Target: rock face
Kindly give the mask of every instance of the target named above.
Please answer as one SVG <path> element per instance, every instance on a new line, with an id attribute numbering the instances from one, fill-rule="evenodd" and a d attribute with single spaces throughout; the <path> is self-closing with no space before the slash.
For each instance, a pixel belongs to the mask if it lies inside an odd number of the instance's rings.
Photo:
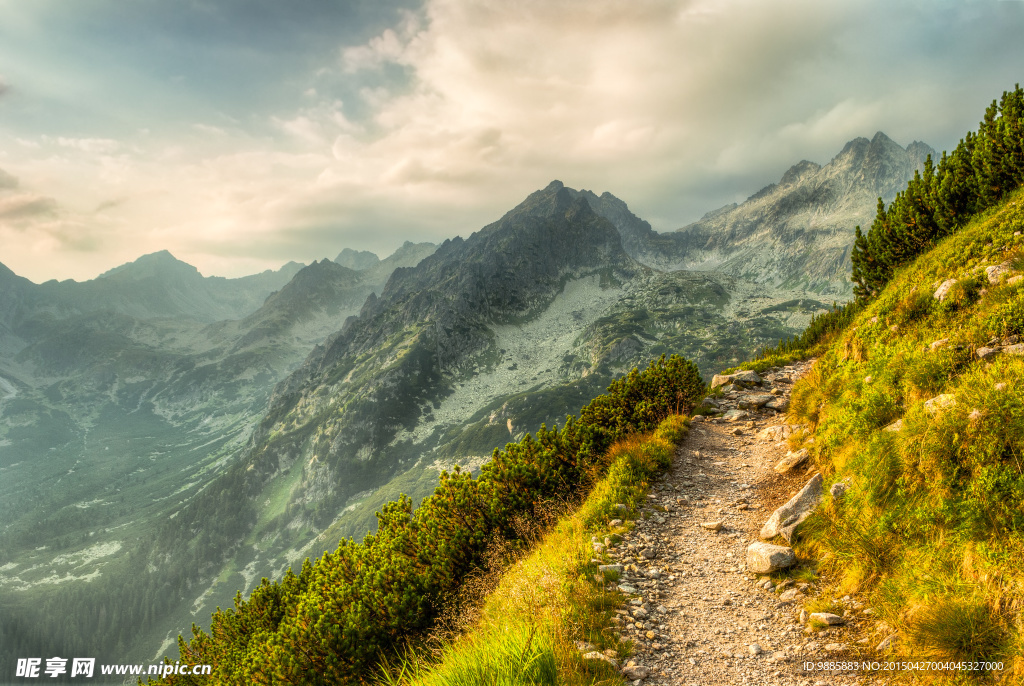
<path id="1" fill-rule="evenodd" d="M 762 542 L 756 542 L 747 547 L 746 562 L 748 571 L 755 573 L 769 573 L 793 566 L 796 562 L 796 558 L 792 548 L 770 544 Z"/>
<path id="2" fill-rule="evenodd" d="M 759 535 L 763 539 L 768 540 L 780 534 L 789 542 L 795 528 L 811 514 L 817 506 L 821 498 L 823 490 L 823 480 L 821 474 L 816 474 L 793 498 L 774 512 L 762 528 Z"/>

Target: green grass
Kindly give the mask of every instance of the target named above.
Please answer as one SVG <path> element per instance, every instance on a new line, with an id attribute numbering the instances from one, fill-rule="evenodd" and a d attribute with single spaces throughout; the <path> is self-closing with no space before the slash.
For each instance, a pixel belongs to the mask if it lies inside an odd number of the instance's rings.
<path id="1" fill-rule="evenodd" d="M 644 501 L 650 479 L 670 464 L 675 444 L 687 436 L 688 420 L 675 414 L 666 419 L 653 434 L 625 439 L 609 449 L 610 468 L 580 507 L 560 517 L 549 530 L 538 529 L 536 543 L 527 553 L 509 559 L 496 550 L 497 566 L 478 580 L 479 599 L 463 605 L 463 614 L 450 618 L 447 632 L 437 636 L 432 646 L 408 651 L 403 658 L 383 666 L 378 681 L 389 686 L 469 686 L 525 684 L 568 686 L 623 683 L 616 669 L 601 660 L 584 660 L 574 642 L 590 642 L 596 651 L 614 650 L 622 662 L 630 653 L 631 645 L 621 642 L 609 621 L 624 598 L 618 591 L 608 591 L 603 583 L 615 574 L 598 577 L 589 540 L 592 535 L 617 537 L 630 523 L 611 531 L 606 523 L 612 518 L 624 518 L 614 505 L 627 504 L 632 519 Z"/>
<path id="2" fill-rule="evenodd" d="M 1024 357 L 1004 354 L 983 362 L 973 352 L 993 340 L 1020 334 L 1024 312 L 1024 282 L 989 284 L 983 268 L 1008 261 L 1019 267 L 1024 238 L 1013 234 L 1024 228 L 1024 192 L 1017 192 L 999 207 L 983 215 L 897 273 L 888 286 L 821 349 L 814 369 L 794 386 L 788 421 L 811 424 L 815 441 L 809 448 L 828 484 L 848 477 L 852 486 L 840 502 L 828 497 L 798 533 L 798 553 L 819 557 L 834 594 L 865 593 L 880 618 L 900 632 L 903 655 L 958 660 L 1003 659 L 1003 683 L 1018 682 L 1024 675 L 1024 647 L 1019 609 L 1024 608 L 1024 573 L 1019 562 L 1024 551 L 1024 385 Z M 944 393 L 955 397 L 955 404 L 930 412 L 924 403 Z M 932 297 L 937 284 L 948 279 L 958 280 L 943 302 Z M 931 674 L 929 684 L 954 677 Z M 903 423 L 900 431 L 884 430 L 899 419 Z"/>

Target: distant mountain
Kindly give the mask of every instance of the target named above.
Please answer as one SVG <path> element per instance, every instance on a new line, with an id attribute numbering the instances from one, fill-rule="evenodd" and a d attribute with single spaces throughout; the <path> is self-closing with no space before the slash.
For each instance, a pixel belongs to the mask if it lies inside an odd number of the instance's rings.
<path id="1" fill-rule="evenodd" d="M 668 234 L 657 234 L 606 194 L 597 201 L 609 207 L 630 254 L 645 264 L 661 270 L 715 270 L 774 287 L 807 290 L 829 298 L 848 299 L 853 294 L 849 277 L 855 225 L 866 229 L 874 219 L 878 197 L 888 203 L 935 151 L 924 143 L 913 142 L 904 149 L 880 131 L 870 140 L 860 137 L 849 142 L 825 167 L 806 160 L 793 165 L 780 180 L 751 195 L 744 203 L 728 205 L 707 213 L 701 220 Z"/>
<path id="2" fill-rule="evenodd" d="M 356 251 L 349 248 L 344 248 L 334 260 L 338 264 L 347 268 L 358 271 L 372 267 L 380 263 L 380 259 L 376 254 L 368 251 Z"/>

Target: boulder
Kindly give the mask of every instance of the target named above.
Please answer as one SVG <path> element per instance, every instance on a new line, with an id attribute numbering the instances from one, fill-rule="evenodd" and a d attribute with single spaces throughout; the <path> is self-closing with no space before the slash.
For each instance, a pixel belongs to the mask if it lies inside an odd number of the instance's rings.
<path id="1" fill-rule="evenodd" d="M 780 534 L 789 542 L 795 528 L 811 514 L 817 506 L 822 496 L 823 488 L 823 480 L 821 474 L 816 474 L 807 483 L 793 498 L 774 512 L 762 528 L 759 535 L 764 540 L 770 539 Z"/>
<path id="2" fill-rule="evenodd" d="M 746 386 L 759 385 L 764 381 L 757 373 L 751 370 L 744 370 L 733 374 L 723 375 L 714 375 L 711 384 L 712 389 L 729 384 L 734 384 L 738 386 Z"/>
<path id="3" fill-rule="evenodd" d="M 790 403 L 789 398 L 780 397 L 772 400 L 765 405 L 766 408 L 781 413 L 788 411 Z"/>
<path id="4" fill-rule="evenodd" d="M 1024 344 L 1015 344 L 1013 345 L 1009 345 L 1003 348 L 1004 353 L 1016 356 L 1024 356 Z"/>
<path id="5" fill-rule="evenodd" d="M 786 474 L 794 468 L 804 462 L 807 458 L 809 454 L 806 448 L 795 452 L 789 452 L 780 462 L 775 465 L 774 470 L 780 474 Z"/>
<path id="6" fill-rule="evenodd" d="M 762 574 L 769 573 L 791 567 L 796 563 L 795 553 L 790 547 L 774 545 L 762 542 L 756 542 L 749 545 L 746 554 L 746 563 L 748 571 Z"/>
<path id="7" fill-rule="evenodd" d="M 775 397 L 769 394 L 750 394 L 739 399 L 738 406 L 742 409 L 756 409 L 762 407 L 775 400 Z"/>

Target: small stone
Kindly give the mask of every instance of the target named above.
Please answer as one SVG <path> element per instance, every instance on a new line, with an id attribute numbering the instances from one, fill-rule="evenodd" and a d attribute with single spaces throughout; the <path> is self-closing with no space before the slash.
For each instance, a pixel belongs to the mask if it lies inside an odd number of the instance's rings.
<path id="1" fill-rule="evenodd" d="M 978 423 L 982 418 L 982 414 L 980 410 L 975 408 L 969 413 L 968 417 L 969 421 L 973 424 Z"/>
<path id="2" fill-rule="evenodd" d="M 604 572 L 622 574 L 624 570 L 623 564 L 608 564 L 606 565 L 599 565 L 598 568 L 599 572 L 606 573 Z"/>
<path id="3" fill-rule="evenodd" d="M 646 667 L 640 665 L 626 666 L 622 671 L 623 676 L 631 680 L 641 680 L 647 678 L 651 671 Z"/>
<path id="4" fill-rule="evenodd" d="M 754 573 L 769 573 L 793 566 L 797 562 L 792 548 L 760 542 L 756 542 L 748 546 L 746 557 L 747 569 Z"/>
<path id="5" fill-rule="evenodd" d="M 940 395 L 930 399 L 924 403 L 925 410 L 930 414 L 936 414 L 942 410 L 950 408 L 956 405 L 955 394 L 940 394 Z"/>
<path id="6" fill-rule="evenodd" d="M 739 427 L 737 427 L 728 432 L 728 433 L 734 436 L 740 436 L 744 434 L 743 430 Z"/>
<path id="7" fill-rule="evenodd" d="M 758 643 L 753 643 L 748 646 L 748 650 L 752 656 L 756 656 L 761 655 L 764 651 L 762 647 Z"/>
<path id="8" fill-rule="evenodd" d="M 975 351 L 978 358 L 982 360 L 986 360 L 996 356 L 1001 352 L 999 348 L 985 347 L 980 347 Z"/>
<path id="9" fill-rule="evenodd" d="M 988 280 L 991 285 L 998 285 L 1000 278 L 1003 274 L 1008 274 L 1011 270 L 1008 262 L 1004 262 L 1004 263 L 987 267 L 985 271 Z"/>
<path id="10" fill-rule="evenodd" d="M 634 618 L 641 619 L 647 619 L 648 615 L 647 611 L 642 607 L 637 607 L 632 610 L 632 614 Z"/>
<path id="11" fill-rule="evenodd" d="M 935 341 L 930 344 L 930 350 L 934 351 L 943 347 L 950 342 L 948 338 L 944 338 Z"/>
<path id="12" fill-rule="evenodd" d="M 653 559 L 657 557 L 657 553 L 655 549 L 651 548 L 644 548 L 640 553 L 641 556 L 646 559 Z"/>
<path id="13" fill-rule="evenodd" d="M 894 422 L 886 426 L 883 430 L 889 432 L 898 432 L 902 430 L 903 426 L 903 421 L 901 417 Z"/>
<path id="14" fill-rule="evenodd" d="M 596 651 L 591 651 L 582 655 L 582 658 L 586 660 L 597 660 L 605 662 L 611 665 L 617 669 L 618 667 L 618 662 L 615 658 Z"/>
<path id="15" fill-rule="evenodd" d="M 879 652 L 883 652 L 890 648 L 895 642 L 899 634 L 893 633 L 881 641 L 878 645 L 876 649 Z"/>
<path id="16" fill-rule="evenodd" d="M 808 450 L 805 448 L 795 452 L 790 452 L 774 466 L 774 470 L 780 474 L 785 474 L 789 472 L 794 468 L 804 462 L 809 456 Z"/>
<path id="17" fill-rule="evenodd" d="M 703 522 L 700 526 L 705 529 L 716 532 L 720 531 L 723 527 L 723 523 L 720 521 L 714 521 L 712 522 Z"/>
<path id="18" fill-rule="evenodd" d="M 739 421 L 748 419 L 750 415 L 746 411 L 737 409 L 732 409 L 724 413 L 722 419 L 729 422 Z"/>
<path id="19" fill-rule="evenodd" d="M 798 589 L 792 588 L 794 589 L 789 589 L 780 594 L 779 599 L 782 601 L 795 601 L 804 597 L 802 593 Z"/>
<path id="20" fill-rule="evenodd" d="M 813 613 L 809 617 L 810 621 L 815 621 L 832 626 L 840 625 L 844 623 L 843 619 L 839 616 L 831 613 Z"/>
<path id="21" fill-rule="evenodd" d="M 799 624 L 806 624 L 809 620 L 809 613 L 805 609 L 801 609 L 799 616 Z"/>
<path id="22" fill-rule="evenodd" d="M 940 302 L 944 301 L 953 285 L 957 283 L 957 279 L 949 279 L 942 282 L 934 293 L 932 298 L 939 300 Z"/>
<path id="23" fill-rule="evenodd" d="M 1019 344 L 1009 345 L 1003 348 L 1003 352 L 1010 355 L 1019 356 L 1024 356 L 1024 343 L 1017 343 Z"/>
<path id="24" fill-rule="evenodd" d="M 645 633 L 645 637 L 649 640 L 653 640 L 655 639 L 657 635 L 654 631 L 650 630 L 649 630 Z"/>
<path id="25" fill-rule="evenodd" d="M 864 383 L 869 384 L 873 382 L 873 376 L 869 375 L 864 378 Z"/>
<path id="26" fill-rule="evenodd" d="M 631 585 L 621 584 L 617 587 L 620 592 L 629 595 L 637 593 L 637 589 Z"/>
<path id="27" fill-rule="evenodd" d="M 999 383 L 994 384 L 994 390 L 998 391 L 1002 391 L 1006 389 L 1008 384 L 1001 382 Z"/>
<path id="28" fill-rule="evenodd" d="M 825 645 L 824 650 L 827 652 L 841 652 L 848 649 L 849 645 L 842 643 L 833 643 Z"/>
<path id="29" fill-rule="evenodd" d="M 850 486 L 844 482 L 835 482 L 830 489 L 830 494 L 834 500 L 841 500 Z"/>
<path id="30" fill-rule="evenodd" d="M 612 528 L 620 526 L 623 524 L 623 520 L 619 519 L 611 519 L 608 524 Z"/>

